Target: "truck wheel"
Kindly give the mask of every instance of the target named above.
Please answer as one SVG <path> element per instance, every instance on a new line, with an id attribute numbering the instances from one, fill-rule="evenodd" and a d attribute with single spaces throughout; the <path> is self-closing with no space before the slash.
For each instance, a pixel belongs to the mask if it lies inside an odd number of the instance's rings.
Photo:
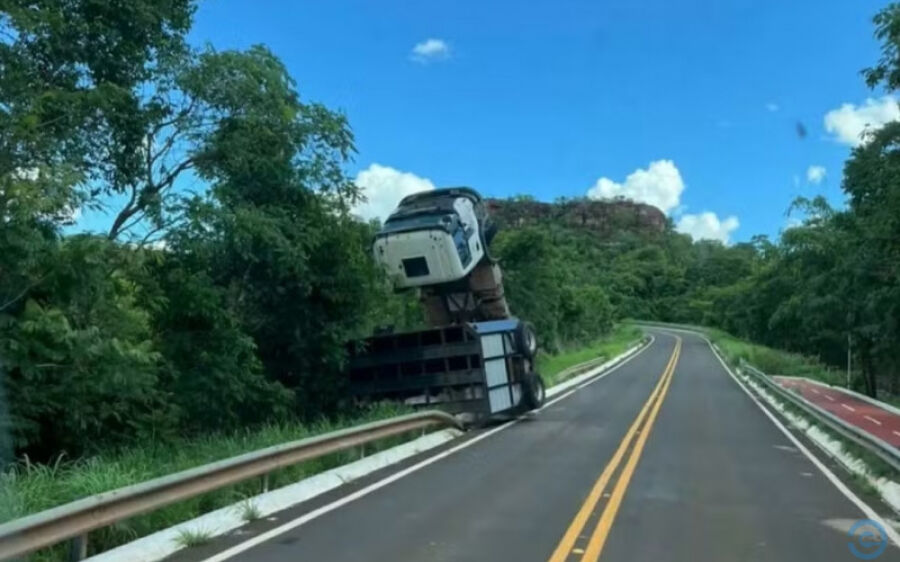
<path id="1" fill-rule="evenodd" d="M 539 408 L 543 405 L 545 398 L 545 386 L 542 378 L 539 374 L 531 372 L 526 374 L 522 384 L 522 404 L 526 411 Z"/>
<path id="2" fill-rule="evenodd" d="M 533 359 L 537 352 L 537 342 L 535 330 L 531 324 L 526 322 L 521 322 L 516 331 L 516 338 L 520 352 L 529 359 Z"/>

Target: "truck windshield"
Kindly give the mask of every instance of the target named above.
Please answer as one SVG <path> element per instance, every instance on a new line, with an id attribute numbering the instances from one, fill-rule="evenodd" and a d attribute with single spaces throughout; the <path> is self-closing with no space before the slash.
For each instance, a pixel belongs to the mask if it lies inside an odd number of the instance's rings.
<path id="1" fill-rule="evenodd" d="M 419 214 L 411 216 L 388 220 L 378 235 L 381 236 L 387 234 L 408 231 L 435 229 L 439 228 L 448 232 L 453 232 L 459 224 L 458 220 L 455 215 L 441 214 Z"/>

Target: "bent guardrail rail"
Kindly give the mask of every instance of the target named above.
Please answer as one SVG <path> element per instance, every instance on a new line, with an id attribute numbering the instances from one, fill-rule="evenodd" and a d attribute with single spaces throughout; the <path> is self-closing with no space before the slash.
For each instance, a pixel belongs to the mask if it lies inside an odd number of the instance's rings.
<path id="1" fill-rule="evenodd" d="M 807 414 L 844 438 L 862 447 L 876 455 L 894 469 L 900 472 L 900 451 L 896 448 L 879 438 L 864 431 L 784 388 L 768 376 L 742 359 L 739 366 L 743 372 L 747 373 L 777 395 L 791 404 L 799 408 Z"/>
<path id="2" fill-rule="evenodd" d="M 384 438 L 437 425 L 462 428 L 461 423 L 451 415 L 438 411 L 424 411 L 417 413 L 396 417 L 262 449 L 162 477 L 85 498 L 0 525 L 0 561 L 14 558 L 74 538 L 72 559 L 80 559 L 86 555 L 88 532 L 155 509 L 255 477 L 264 476 L 275 470 Z"/>

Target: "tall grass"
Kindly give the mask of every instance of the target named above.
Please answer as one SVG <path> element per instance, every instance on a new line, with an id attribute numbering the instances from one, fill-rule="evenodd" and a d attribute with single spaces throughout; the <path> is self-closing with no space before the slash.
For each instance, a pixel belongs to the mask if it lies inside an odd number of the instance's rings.
<path id="1" fill-rule="evenodd" d="M 632 344 L 638 341 L 642 336 L 641 330 L 633 325 L 617 324 L 609 334 L 586 346 L 560 352 L 552 355 L 541 353 L 538 358 L 537 363 L 538 371 L 542 376 L 547 387 L 558 384 L 567 378 L 562 376 L 564 371 L 570 367 L 589 361 L 602 358 L 609 359 L 623 352 Z M 578 373 L 568 373 L 568 376 L 573 376 Z"/>
<path id="2" fill-rule="evenodd" d="M 747 342 L 734 337 L 727 333 L 716 329 L 704 329 L 710 338 L 722 351 L 729 361 L 736 364 L 742 359 L 768 374 L 804 377 L 824 382 L 828 384 L 842 386 L 846 385 L 846 374 L 826 365 L 815 358 Z"/>
<path id="3" fill-rule="evenodd" d="M 350 417 L 308 425 L 297 423 L 274 424 L 254 429 L 225 434 L 213 434 L 167 442 L 147 443 L 82 459 L 59 459 L 53 464 L 34 464 L 25 459 L 0 474 L 0 521 L 4 522 L 88 496 L 126 486 L 262 448 L 410 412 L 407 408 L 394 404 L 378 404 Z M 99 552 L 260 493 L 261 481 L 253 480 L 187 500 L 91 533 L 89 541 L 89 553 Z M 277 471 L 269 475 L 269 488 L 276 488 L 358 459 L 359 451 L 355 449 L 329 455 Z M 31 560 L 52 561 L 65 559 L 65 544 L 37 553 Z M 367 454 L 396 445 L 411 436 L 395 436 L 367 446 Z"/>

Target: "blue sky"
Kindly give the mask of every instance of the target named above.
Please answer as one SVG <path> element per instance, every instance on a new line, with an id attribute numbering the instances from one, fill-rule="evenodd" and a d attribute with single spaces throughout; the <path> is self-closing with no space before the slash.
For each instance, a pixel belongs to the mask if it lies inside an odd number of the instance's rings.
<path id="1" fill-rule="evenodd" d="M 208 41 L 221 50 L 265 43 L 284 60 L 306 100 L 315 100 L 346 113 L 356 134 L 358 154 L 349 171 L 370 189 L 373 201 L 364 214 L 381 214 L 398 195 L 422 186 L 471 185 L 490 197 L 526 193 L 543 200 L 584 195 L 599 183 L 594 195 L 622 194 L 663 204 L 676 221 L 695 235 L 745 240 L 757 233 L 776 235 L 788 223 L 784 213 L 794 196 L 822 194 L 841 204 L 840 171 L 861 124 L 895 116 L 896 104 L 882 104 L 883 93 L 868 91 L 858 73 L 879 55 L 870 19 L 885 2 L 704 0 L 477 2 L 254 2 L 220 0 L 201 3 L 191 37 L 197 45 Z M 825 130 L 825 115 L 847 103 L 854 105 L 832 115 L 832 131 Z M 809 132 L 802 140 L 795 131 L 798 120 Z M 819 183 L 807 181 L 810 165 L 825 168 L 810 175 Z M 867 97 L 877 102 L 865 109 Z"/>

